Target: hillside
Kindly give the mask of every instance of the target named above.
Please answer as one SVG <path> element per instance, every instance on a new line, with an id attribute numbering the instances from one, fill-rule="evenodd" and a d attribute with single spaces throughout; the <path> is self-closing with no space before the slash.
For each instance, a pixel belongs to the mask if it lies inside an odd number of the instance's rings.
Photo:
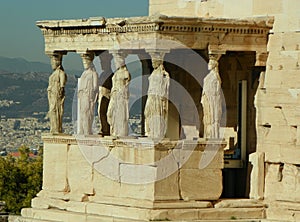
<path id="1" fill-rule="evenodd" d="M 0 55 L 0 74 L 15 73 L 26 73 L 31 72 L 44 73 L 48 73 L 52 72 L 50 64 L 38 62 L 30 62 L 22 58 L 11 58 L 1 57 Z M 66 70 L 66 73 L 69 73 L 78 76 L 80 76 L 82 71 L 76 70 Z"/>
<path id="2" fill-rule="evenodd" d="M 44 117 L 46 112 L 48 111 L 48 103 L 47 94 L 48 80 L 50 73 L 42 73 L 30 72 L 23 74 L 24 73 L 19 74 L 15 73 L 1 74 L 0 77 L 0 103 L 2 100 L 2 106 L 0 105 L 0 115 L 4 115 L 8 117 L 25 117 L 32 116 L 34 112 L 41 113 L 42 111 L 41 117 Z M 74 75 L 68 75 L 68 79 L 66 87 L 65 115 L 71 117 L 71 111 L 72 103 L 75 87 L 76 89 L 77 80 Z M 11 104 L 5 106 L 3 100 L 10 101 Z"/>
<path id="3" fill-rule="evenodd" d="M 33 113 L 40 113 L 39 117 L 44 118 L 48 109 L 47 89 L 48 85 L 48 79 L 52 71 L 50 64 L 38 62 L 30 62 L 22 58 L 8 58 L 0 56 L 0 115 L 8 117 L 29 117 L 33 115 Z M 82 71 L 74 70 L 66 70 L 68 77 L 66 88 L 65 116 L 71 117 L 72 110 L 71 109 L 74 92 L 77 82 L 75 75 L 79 76 Z"/>
<path id="4" fill-rule="evenodd" d="M 48 64 L 37 62 L 28 62 L 27 60 L 20 58 L 11 58 L 1 57 L 0 55 L 0 72 L 5 73 L 18 73 L 37 72 L 50 72 L 51 70 L 50 64 Z"/>

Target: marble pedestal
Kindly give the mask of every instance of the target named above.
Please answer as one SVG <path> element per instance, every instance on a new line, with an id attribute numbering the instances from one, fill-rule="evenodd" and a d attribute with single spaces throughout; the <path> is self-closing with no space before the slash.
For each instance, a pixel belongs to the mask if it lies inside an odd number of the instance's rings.
<path id="1" fill-rule="evenodd" d="M 43 178 L 43 188 L 32 201 L 32 208 L 23 208 L 21 221 L 135 221 L 172 220 L 193 220 L 214 218 L 216 212 L 211 202 L 220 199 L 222 188 L 223 149 L 226 144 L 222 141 L 215 140 L 211 141 L 200 140 L 196 141 L 172 141 L 168 140 L 156 141 L 146 138 L 117 138 L 92 136 L 86 137 L 80 137 L 64 135 L 55 136 L 51 135 L 44 135 L 44 155 Z M 226 219 L 232 214 L 230 210 L 226 213 L 222 213 Z"/>

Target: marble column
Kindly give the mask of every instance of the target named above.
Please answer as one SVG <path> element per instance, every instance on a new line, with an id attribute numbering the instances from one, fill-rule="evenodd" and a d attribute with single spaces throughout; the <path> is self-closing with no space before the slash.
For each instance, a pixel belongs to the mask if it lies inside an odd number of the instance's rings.
<path id="1" fill-rule="evenodd" d="M 204 134 L 204 138 L 211 139 L 220 139 L 220 125 L 222 114 L 222 102 L 221 95 L 222 91 L 221 86 L 221 79 L 219 73 L 219 65 L 218 61 L 221 56 L 220 54 L 209 54 L 209 60 L 208 67 L 209 73 L 205 77 L 203 81 L 203 88 L 201 100 L 202 105 L 203 109 L 203 116 Z"/>
<path id="2" fill-rule="evenodd" d="M 52 54 L 48 54 L 50 58 L 53 71 L 49 78 L 49 84 L 47 89 L 48 95 L 49 110 L 47 115 L 50 120 L 50 133 L 56 134 L 61 133 L 62 133 L 62 120 L 64 112 L 65 91 L 65 87 L 67 79 L 67 76 L 62 66 L 62 61 L 63 53 L 50 53 Z"/>
<path id="3" fill-rule="evenodd" d="M 128 130 L 129 108 L 128 106 L 129 102 L 129 85 L 131 78 L 131 76 L 125 64 L 125 60 L 126 54 L 121 51 L 111 51 L 114 61 L 116 68 L 116 70 L 112 78 L 112 86 L 110 99 L 108 108 L 107 113 L 107 120 L 110 125 L 110 132 L 112 136 L 118 136 L 116 137 L 124 136 L 128 136 Z"/>
<path id="4" fill-rule="evenodd" d="M 153 51 L 148 51 L 151 57 L 153 69 L 154 69 L 149 78 L 148 97 L 146 103 L 144 112 L 145 120 L 145 135 L 152 138 L 159 138 L 161 139 L 165 137 L 167 131 L 168 121 L 168 108 L 169 88 L 170 80 L 169 73 L 165 69 L 163 63 L 163 59 L 166 52 L 164 51 L 155 50 Z"/>
<path id="5" fill-rule="evenodd" d="M 265 169 L 264 164 L 265 158 L 265 154 L 261 152 L 254 152 L 256 153 L 251 153 L 249 156 L 249 160 L 251 163 L 253 167 L 252 168 L 250 180 L 250 192 L 249 197 L 252 199 L 262 200 L 264 197 L 264 193 Z"/>
<path id="6" fill-rule="evenodd" d="M 82 59 L 84 68 L 85 69 L 80 78 L 78 85 L 78 107 L 79 105 L 78 112 L 79 112 L 78 119 L 78 134 L 83 135 L 89 135 L 93 134 L 92 130 L 93 120 L 94 122 L 95 105 L 97 97 L 98 91 L 98 75 L 93 64 L 94 54 L 93 52 L 89 52 L 81 54 Z"/>
<path id="7" fill-rule="evenodd" d="M 98 106 L 98 115 L 100 123 L 100 127 L 99 134 L 103 136 L 107 136 L 110 135 L 110 126 L 107 120 L 107 115 L 108 107 L 110 99 L 110 95 L 112 86 L 112 79 L 113 73 L 111 67 L 112 56 L 108 51 L 104 51 L 99 54 L 99 55 L 102 71 L 100 75 L 99 81 L 99 85 Z"/>

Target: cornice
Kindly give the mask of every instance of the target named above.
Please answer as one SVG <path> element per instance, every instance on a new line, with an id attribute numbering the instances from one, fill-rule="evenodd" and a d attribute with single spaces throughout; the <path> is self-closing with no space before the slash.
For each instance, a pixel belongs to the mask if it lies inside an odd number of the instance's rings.
<path id="1" fill-rule="evenodd" d="M 79 136 L 62 134 L 56 135 L 48 134 L 44 134 L 42 137 L 43 142 L 46 144 L 59 144 L 72 145 L 95 146 L 104 146 L 109 148 L 118 147 L 127 147 L 133 149 L 153 149 L 163 150 L 176 149 L 195 150 L 203 150 L 209 146 L 217 146 L 222 149 L 226 146 L 226 142 L 223 140 L 206 140 L 202 139 L 194 140 L 177 140 L 173 141 L 166 139 L 159 141 L 149 138 L 135 138 L 127 137 L 121 138 L 105 137 L 101 137 L 96 135 L 90 136 Z"/>
<path id="2" fill-rule="evenodd" d="M 267 35 L 272 26 L 273 22 L 272 17 L 267 17 L 243 19 L 226 19 L 204 18 L 171 17 L 163 16 L 150 16 L 148 17 L 116 18 L 106 19 L 102 17 L 77 20 L 58 20 L 38 21 L 37 25 L 42 31 L 45 36 L 83 35 L 101 35 L 117 33 L 143 33 L 156 32 L 161 34 L 168 33 L 219 33 L 247 35 Z"/>

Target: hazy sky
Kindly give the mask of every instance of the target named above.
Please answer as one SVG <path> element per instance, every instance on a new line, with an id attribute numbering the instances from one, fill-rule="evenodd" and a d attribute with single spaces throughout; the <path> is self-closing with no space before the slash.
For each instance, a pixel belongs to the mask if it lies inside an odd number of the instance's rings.
<path id="1" fill-rule="evenodd" d="M 76 19 L 94 17 L 98 16 L 111 17 L 143 16 L 148 15 L 148 0 L 1 0 L 0 5 L 0 56 L 3 56 L 11 58 L 20 57 L 30 61 L 37 61 L 49 63 L 49 59 L 44 53 L 44 43 L 42 34 L 38 27 L 35 25 L 36 21 L 45 20 Z M 72 54 L 64 58 L 65 68 L 73 68 L 69 66 L 76 66 L 77 56 Z"/>

